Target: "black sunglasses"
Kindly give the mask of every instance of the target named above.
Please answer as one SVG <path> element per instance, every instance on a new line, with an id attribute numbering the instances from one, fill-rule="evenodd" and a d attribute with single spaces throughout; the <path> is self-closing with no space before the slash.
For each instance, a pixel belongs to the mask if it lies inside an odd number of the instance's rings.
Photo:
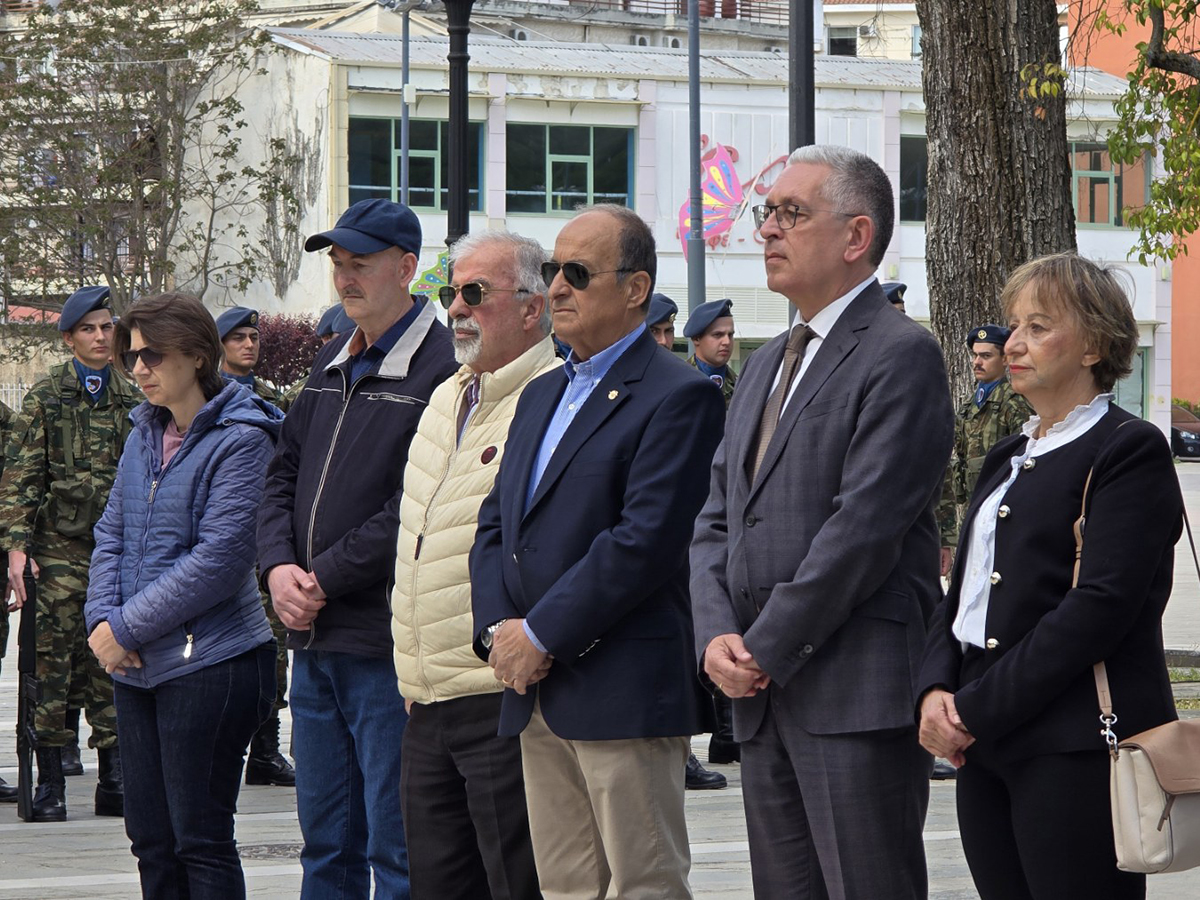
<path id="1" fill-rule="evenodd" d="M 153 368 L 162 363 L 164 357 L 161 352 L 148 348 L 143 348 L 139 350 L 127 350 L 120 355 L 124 367 L 127 372 L 132 372 L 140 357 L 143 364 L 148 368 Z"/>
<path id="2" fill-rule="evenodd" d="M 549 261 L 542 264 L 541 270 L 544 281 L 548 287 L 561 270 L 564 278 L 571 287 L 581 290 L 588 288 L 591 278 L 600 275 L 618 273 L 630 273 L 638 270 L 630 268 L 621 268 L 599 272 L 590 272 L 586 266 L 577 262 L 560 263 L 553 261 Z"/>
<path id="3" fill-rule="evenodd" d="M 474 307 L 481 304 L 486 294 L 507 292 L 512 293 L 531 293 L 527 290 L 518 288 L 504 289 L 487 287 L 477 282 L 469 282 L 458 286 L 444 285 L 438 289 L 438 297 L 444 308 L 449 309 L 460 292 L 464 302 L 467 306 Z"/>

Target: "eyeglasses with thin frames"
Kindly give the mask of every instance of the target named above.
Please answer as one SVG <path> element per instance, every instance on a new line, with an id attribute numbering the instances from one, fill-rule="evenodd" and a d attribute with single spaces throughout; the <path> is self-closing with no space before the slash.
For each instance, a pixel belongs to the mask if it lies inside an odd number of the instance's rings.
<path id="1" fill-rule="evenodd" d="M 460 285 L 445 285 L 439 288 L 438 295 L 440 301 L 444 308 L 449 309 L 460 292 L 464 302 L 467 306 L 474 307 L 480 305 L 487 294 L 492 293 L 532 293 L 528 290 L 519 288 L 496 288 L 488 287 L 478 282 L 470 282 Z"/>
<path id="2" fill-rule="evenodd" d="M 813 213 L 824 212 L 849 218 L 855 217 L 859 214 L 849 213 L 841 211 L 805 207 L 794 204 L 789 203 L 776 205 L 757 205 L 752 208 L 752 213 L 756 228 L 761 229 L 769 218 L 774 215 L 780 230 L 788 230 L 794 227 L 800 215 L 807 217 Z"/>

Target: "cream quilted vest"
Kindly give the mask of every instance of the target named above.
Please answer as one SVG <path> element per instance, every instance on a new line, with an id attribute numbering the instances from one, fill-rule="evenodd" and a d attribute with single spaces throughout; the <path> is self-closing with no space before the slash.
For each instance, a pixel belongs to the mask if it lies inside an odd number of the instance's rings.
<path id="1" fill-rule="evenodd" d="M 405 472 L 392 603 L 392 628 L 395 664 L 401 695 L 416 702 L 426 703 L 502 690 L 491 669 L 472 651 L 472 617 L 468 560 L 476 529 L 479 508 L 493 485 L 520 393 L 531 380 L 562 365 L 547 337 L 508 365 L 481 378 L 479 400 L 457 447 L 455 440 L 457 413 L 474 373 L 465 366 L 435 390 L 421 418 L 410 449 Z"/>

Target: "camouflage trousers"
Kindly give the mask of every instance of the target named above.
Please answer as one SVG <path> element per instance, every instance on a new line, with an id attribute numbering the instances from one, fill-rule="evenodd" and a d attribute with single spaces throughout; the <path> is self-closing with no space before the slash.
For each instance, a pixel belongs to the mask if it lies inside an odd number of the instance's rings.
<path id="1" fill-rule="evenodd" d="M 287 688 L 288 654 L 286 647 L 286 628 L 280 620 L 274 610 L 268 593 L 262 592 L 262 599 L 265 611 L 275 637 L 277 647 L 276 664 L 276 681 L 277 689 L 273 709 L 276 713 L 287 706 L 286 694 Z"/>
<path id="2" fill-rule="evenodd" d="M 6 578 L 0 578 L 0 660 L 5 656 L 9 633 L 8 591 Z"/>
<path id="3" fill-rule="evenodd" d="M 106 750 L 117 745 L 117 721 L 113 698 L 113 682 L 89 649 L 83 610 L 87 588 L 87 561 L 67 560 L 41 556 L 36 558 L 41 570 L 37 581 L 36 668 L 40 689 L 40 699 L 36 709 L 35 725 L 40 745 L 52 747 L 66 745 L 71 733 L 66 726 L 67 709 L 82 709 L 92 729 L 89 747 Z"/>

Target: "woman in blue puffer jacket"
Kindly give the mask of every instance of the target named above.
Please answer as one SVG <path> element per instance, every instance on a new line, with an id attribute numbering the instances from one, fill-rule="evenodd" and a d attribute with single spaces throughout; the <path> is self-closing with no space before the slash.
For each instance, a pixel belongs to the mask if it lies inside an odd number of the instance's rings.
<path id="1" fill-rule="evenodd" d="M 115 357 L 148 398 L 130 414 L 135 427 L 126 444 L 108 504 L 96 530 L 85 613 L 93 652 L 115 680 L 115 701 L 123 753 L 126 829 L 138 862 L 144 898 L 239 898 L 246 892 L 234 835 L 234 817 L 244 753 L 255 731 L 270 713 L 275 691 L 273 636 L 261 604 L 255 573 L 255 518 L 283 414 L 237 382 L 226 382 L 218 375 L 221 347 L 213 319 L 196 298 L 167 293 L 138 300 L 117 325 Z"/>

